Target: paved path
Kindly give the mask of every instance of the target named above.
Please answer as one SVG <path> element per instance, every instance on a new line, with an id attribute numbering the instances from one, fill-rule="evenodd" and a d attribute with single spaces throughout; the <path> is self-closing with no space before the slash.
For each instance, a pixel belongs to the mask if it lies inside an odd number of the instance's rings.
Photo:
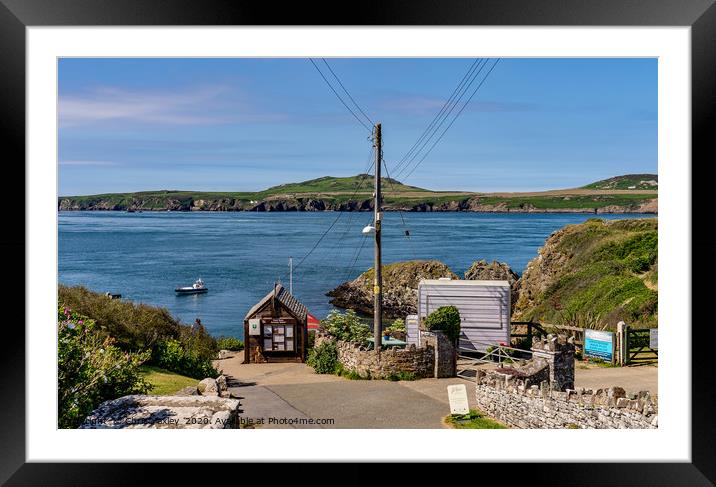
<path id="1" fill-rule="evenodd" d="M 241 399 L 243 419 L 260 428 L 443 428 L 442 418 L 450 412 L 446 386 L 453 384 L 466 384 L 470 406 L 475 407 L 473 381 L 459 378 L 406 381 L 350 380 L 330 375 L 315 374 L 312 368 L 300 363 L 242 364 L 243 353 L 214 362 L 229 378 L 229 390 Z M 658 368 L 652 366 L 609 368 L 577 364 L 575 375 L 576 386 L 595 389 L 612 386 L 621 386 L 629 392 L 648 390 L 654 394 L 658 394 Z"/>
<path id="2" fill-rule="evenodd" d="M 443 428 L 442 420 L 449 412 L 447 386 L 453 384 L 465 384 L 468 389 L 469 403 L 474 407 L 474 398 L 470 393 L 470 383 L 459 378 L 393 382 L 389 381 L 350 380 L 330 375 L 315 374 L 312 369 L 304 364 L 294 363 L 262 364 L 241 364 L 243 356 L 238 355 L 215 363 L 229 378 L 229 390 L 241 399 L 243 418 L 260 428 Z M 311 419 L 315 424 L 308 424 Z"/>
<path id="3" fill-rule="evenodd" d="M 649 365 L 622 367 L 603 367 L 592 365 L 585 369 L 583 365 L 577 364 L 575 371 L 575 386 L 594 389 L 615 386 L 619 386 L 623 388 L 628 392 L 635 392 L 646 390 L 655 395 L 658 395 L 658 367 Z"/>

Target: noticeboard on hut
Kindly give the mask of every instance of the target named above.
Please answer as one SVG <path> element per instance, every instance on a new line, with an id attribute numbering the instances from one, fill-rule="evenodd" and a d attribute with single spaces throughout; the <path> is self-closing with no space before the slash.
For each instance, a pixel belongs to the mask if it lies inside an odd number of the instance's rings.
<path id="1" fill-rule="evenodd" d="M 307 308 L 280 285 L 276 285 L 273 290 L 254 306 L 247 314 L 244 321 L 244 328 L 246 340 L 244 363 L 261 363 L 270 362 L 305 361 L 306 356 L 308 332 L 307 323 Z"/>

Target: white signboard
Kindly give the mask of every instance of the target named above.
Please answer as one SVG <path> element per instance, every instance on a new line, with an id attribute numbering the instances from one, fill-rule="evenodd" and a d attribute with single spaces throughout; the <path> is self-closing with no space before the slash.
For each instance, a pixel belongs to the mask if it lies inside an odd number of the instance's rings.
<path id="1" fill-rule="evenodd" d="M 260 323 L 260 319 L 249 319 L 249 335 L 260 335 L 260 328 L 261 330 Z"/>
<path id="2" fill-rule="evenodd" d="M 649 348 L 654 349 L 654 350 L 658 349 L 658 328 L 654 328 L 650 329 L 650 335 Z"/>
<path id="3" fill-rule="evenodd" d="M 466 387 L 463 383 L 458 385 L 453 385 L 447 386 L 451 414 L 459 414 L 464 415 L 469 414 L 469 408 Z"/>

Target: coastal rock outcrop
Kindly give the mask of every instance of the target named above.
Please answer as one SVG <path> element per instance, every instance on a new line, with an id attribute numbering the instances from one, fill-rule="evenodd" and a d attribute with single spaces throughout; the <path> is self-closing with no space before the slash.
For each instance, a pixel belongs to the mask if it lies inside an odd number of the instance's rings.
<path id="1" fill-rule="evenodd" d="M 443 277 L 455 279 L 460 279 L 447 265 L 436 260 L 414 260 L 385 265 L 382 267 L 383 277 L 383 299 L 384 317 L 389 318 L 403 318 L 409 314 L 415 314 L 417 310 L 417 287 L 420 279 L 437 279 Z M 345 282 L 326 294 L 333 298 L 329 302 L 338 307 L 355 310 L 360 313 L 367 314 L 373 314 L 373 291 L 374 269 L 371 268 L 352 281 Z"/>
<path id="2" fill-rule="evenodd" d="M 532 320 L 560 323 L 583 327 L 615 327 L 617 322 L 622 320 L 632 325 L 657 326 L 657 279 L 658 224 L 656 219 L 631 219 L 607 221 L 595 218 L 582 224 L 568 225 L 550 235 L 536 257 L 527 266 L 519 281 L 519 297 L 514 308 L 513 320 Z"/>
<path id="3" fill-rule="evenodd" d="M 63 211 L 250 211 L 259 212 L 322 211 L 373 211 L 373 202 L 372 198 L 343 201 L 331 197 L 311 196 L 302 197 L 294 195 L 271 196 L 261 200 L 246 200 L 230 197 L 223 197 L 212 199 L 184 194 L 180 196 L 159 195 L 147 196 L 137 193 L 138 196 L 115 195 L 91 197 L 63 197 L 58 199 L 58 210 Z M 575 202 L 575 207 L 560 207 L 542 208 L 526 202 L 512 205 L 492 199 L 487 200 L 479 195 L 466 198 L 438 202 L 428 201 L 420 202 L 395 200 L 384 203 L 383 210 L 388 211 L 427 212 L 456 212 L 519 213 L 658 213 L 658 203 L 656 198 L 643 200 L 630 205 L 608 205 L 597 208 L 581 207 Z M 571 199 L 567 195 L 564 200 Z"/>
<path id="4" fill-rule="evenodd" d="M 519 297 L 519 276 L 512 270 L 508 264 L 502 262 L 494 261 L 490 263 L 483 259 L 474 262 L 469 269 L 465 272 L 464 277 L 467 280 L 504 280 L 508 281 L 511 287 L 511 303 L 513 310 Z"/>

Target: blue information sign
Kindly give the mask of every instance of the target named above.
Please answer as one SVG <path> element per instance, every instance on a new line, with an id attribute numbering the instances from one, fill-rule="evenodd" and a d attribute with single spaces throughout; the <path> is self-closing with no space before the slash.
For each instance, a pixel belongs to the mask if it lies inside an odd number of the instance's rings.
<path id="1" fill-rule="evenodd" d="M 599 358 L 606 361 L 612 362 L 614 359 L 614 332 L 600 331 L 587 329 L 585 330 L 584 353 L 585 357 Z"/>

